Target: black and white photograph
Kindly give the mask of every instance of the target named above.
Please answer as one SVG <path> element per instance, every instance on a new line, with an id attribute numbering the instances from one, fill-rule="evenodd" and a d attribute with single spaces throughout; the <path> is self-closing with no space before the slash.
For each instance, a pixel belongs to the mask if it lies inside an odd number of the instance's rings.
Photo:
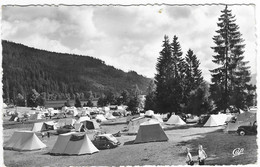
<path id="1" fill-rule="evenodd" d="M 110 1 L 103 3 L 61 4 L 32 3 L 19 5 L 6 3 L 1 6 L 1 59 L 2 75 L 1 104 L 2 166 L 13 167 L 54 166 L 153 166 L 157 165 L 168 166 L 184 165 L 188 166 L 204 165 L 208 166 L 229 165 L 248 165 L 257 166 L 258 160 L 257 128 L 258 96 L 257 68 L 258 40 L 256 15 L 259 5 L 250 0 L 243 3 L 194 3 L 140 3 L 123 3 Z"/>

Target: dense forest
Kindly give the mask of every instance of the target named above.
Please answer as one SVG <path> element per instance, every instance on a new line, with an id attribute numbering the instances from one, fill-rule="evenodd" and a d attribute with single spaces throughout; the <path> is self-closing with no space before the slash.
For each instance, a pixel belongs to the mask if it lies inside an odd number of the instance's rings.
<path id="1" fill-rule="evenodd" d="M 108 65 L 106 65 L 104 61 L 91 57 L 87 56 L 51 52 L 28 47 L 23 45 L 3 40 L 2 45 L 3 48 L 2 53 L 3 57 L 2 61 L 3 73 L 3 98 L 6 100 L 15 99 L 19 93 L 20 94 L 25 97 L 34 89 L 40 93 L 45 92 L 47 95 L 46 100 L 68 99 L 68 96 L 73 99 L 73 94 L 80 93 L 82 98 L 87 98 L 91 93 L 95 97 L 99 97 L 104 94 L 111 92 L 119 94 L 124 90 L 130 91 L 132 89 L 137 86 L 144 94 L 151 80 L 133 71 L 125 72 Z"/>

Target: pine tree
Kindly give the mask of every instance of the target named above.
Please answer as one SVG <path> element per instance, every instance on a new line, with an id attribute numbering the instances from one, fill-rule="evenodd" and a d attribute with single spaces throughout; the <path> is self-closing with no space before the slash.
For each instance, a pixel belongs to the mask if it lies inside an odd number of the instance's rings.
<path id="1" fill-rule="evenodd" d="M 155 76 L 156 92 L 155 92 L 157 104 L 157 112 L 162 113 L 170 113 L 174 112 L 176 113 L 180 112 L 180 105 L 182 98 L 182 89 L 181 84 L 182 84 L 181 80 L 183 73 L 184 67 L 184 63 L 182 57 L 181 59 L 182 54 L 180 45 L 176 36 L 174 36 L 172 44 L 170 44 L 168 36 L 165 36 L 164 39 L 162 47 L 163 47 L 162 51 L 160 53 L 156 67 L 157 73 Z"/>
<path id="2" fill-rule="evenodd" d="M 216 54 L 213 57 L 213 62 L 219 65 L 217 69 L 210 70 L 212 74 L 212 83 L 210 89 L 212 97 L 216 105 L 218 110 L 226 110 L 229 105 L 237 105 L 238 103 L 242 104 L 242 102 L 246 95 L 246 86 L 250 79 L 250 74 L 246 66 L 247 62 L 243 61 L 244 57 L 243 55 L 244 51 L 243 50 L 246 45 L 242 44 L 244 40 L 240 37 L 242 36 L 239 30 L 239 26 L 235 23 L 236 19 L 232 14 L 230 9 L 229 11 L 227 5 L 221 13 L 222 13 L 217 24 L 219 28 L 216 32 L 218 34 L 213 37 L 213 41 L 217 45 L 212 48 Z M 238 106 L 243 107 L 244 106 Z"/>
<path id="3" fill-rule="evenodd" d="M 200 63 L 196 56 L 191 49 L 189 49 L 185 57 L 185 77 L 184 82 L 185 84 L 183 85 L 184 91 L 183 100 L 186 106 L 191 99 L 190 98 L 190 96 L 191 92 L 194 91 L 199 88 L 199 87 L 203 81 L 202 73 L 200 69 L 199 68 Z"/>

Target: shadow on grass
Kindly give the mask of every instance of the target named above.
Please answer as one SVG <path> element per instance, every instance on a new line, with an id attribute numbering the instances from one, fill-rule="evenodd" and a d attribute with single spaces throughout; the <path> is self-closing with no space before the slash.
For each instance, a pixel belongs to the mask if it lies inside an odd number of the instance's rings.
<path id="1" fill-rule="evenodd" d="M 206 165 L 224 165 L 253 164 L 257 162 L 257 147 L 256 136 L 242 136 L 224 133 L 222 129 L 215 129 L 217 130 L 206 133 L 202 133 L 191 135 L 186 136 L 198 136 L 186 141 L 177 142 L 176 146 L 191 148 L 190 150 L 194 160 L 197 160 L 198 154 L 198 145 L 203 145 L 203 147 L 208 156 L 205 162 Z M 236 157 L 233 157 L 232 151 L 237 148 L 244 148 L 245 153 Z M 185 156 L 188 154 L 184 151 L 178 154 L 178 155 L 185 158 Z M 199 164 L 197 162 L 195 165 Z"/>
<path id="2" fill-rule="evenodd" d="M 174 125 L 176 126 L 172 125 L 173 126 L 169 125 L 166 124 L 164 128 L 162 129 L 165 131 L 170 130 L 183 129 L 187 129 L 199 127 L 204 127 L 202 125 L 194 124 L 179 125 Z"/>
<path id="3" fill-rule="evenodd" d="M 135 144 L 134 141 L 136 140 L 130 140 L 132 141 L 128 141 L 123 144 L 124 145 L 134 145 Z"/>

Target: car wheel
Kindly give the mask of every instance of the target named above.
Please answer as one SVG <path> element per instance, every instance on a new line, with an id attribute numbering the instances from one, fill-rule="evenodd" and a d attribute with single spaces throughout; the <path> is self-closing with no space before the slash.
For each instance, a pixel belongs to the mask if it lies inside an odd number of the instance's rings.
<path id="1" fill-rule="evenodd" d="M 110 144 L 106 144 L 106 148 L 109 149 L 111 148 L 111 145 Z"/>
<path id="2" fill-rule="evenodd" d="M 241 130 L 240 132 L 239 130 L 239 135 L 242 136 L 246 135 L 245 134 L 245 131 Z"/>

